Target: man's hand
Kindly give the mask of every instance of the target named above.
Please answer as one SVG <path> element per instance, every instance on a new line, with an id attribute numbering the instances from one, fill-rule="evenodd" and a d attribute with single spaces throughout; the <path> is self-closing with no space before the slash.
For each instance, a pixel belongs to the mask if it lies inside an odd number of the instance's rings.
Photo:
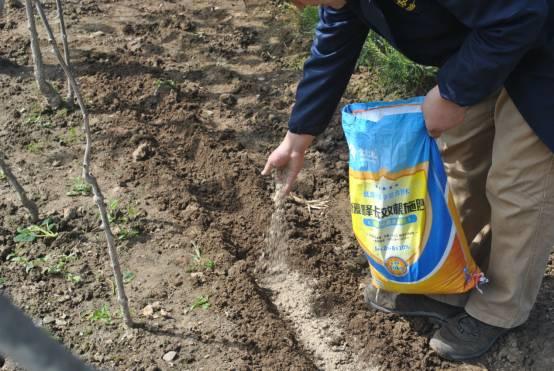
<path id="1" fill-rule="evenodd" d="M 346 5 L 346 0 L 292 0 L 292 2 L 297 8 L 301 10 L 302 9 L 306 6 L 312 5 L 313 6 L 327 6 L 331 7 L 335 9 L 339 9 Z"/>
<path id="2" fill-rule="evenodd" d="M 271 153 L 262 172 L 262 175 L 266 175 L 270 174 L 272 168 L 284 170 L 286 178 L 285 184 L 282 190 L 283 194 L 287 194 L 290 192 L 299 173 L 303 167 L 304 163 L 305 152 L 312 142 L 315 136 L 302 134 L 301 135 L 288 132 L 279 146 Z"/>
<path id="3" fill-rule="evenodd" d="M 439 87 L 437 85 L 429 91 L 425 98 L 422 108 L 425 120 L 427 130 L 432 137 L 438 137 L 445 131 L 462 124 L 465 116 L 466 108 L 443 98 L 440 95 Z"/>

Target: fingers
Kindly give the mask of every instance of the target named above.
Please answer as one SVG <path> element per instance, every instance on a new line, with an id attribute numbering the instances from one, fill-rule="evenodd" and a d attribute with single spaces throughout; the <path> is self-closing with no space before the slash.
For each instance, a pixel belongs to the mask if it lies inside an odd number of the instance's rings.
<path id="1" fill-rule="evenodd" d="M 290 193 L 293 188 L 294 184 L 299 173 L 299 170 L 293 169 L 289 169 L 287 176 L 286 182 L 282 192 L 286 195 L 286 194 Z"/>
<path id="2" fill-rule="evenodd" d="M 265 176 L 266 175 L 270 174 L 272 167 L 273 167 L 270 159 L 268 159 L 263 170 L 262 169 L 261 175 Z"/>

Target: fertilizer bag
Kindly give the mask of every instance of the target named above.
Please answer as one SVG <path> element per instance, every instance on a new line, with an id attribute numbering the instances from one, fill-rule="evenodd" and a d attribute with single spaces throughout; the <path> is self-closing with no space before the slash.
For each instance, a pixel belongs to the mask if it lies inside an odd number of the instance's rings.
<path id="1" fill-rule="evenodd" d="M 348 105 L 342 111 L 343 127 L 349 147 L 349 182 L 353 230 L 369 261 L 373 285 L 387 291 L 403 293 L 438 294 L 450 294 L 466 292 L 485 280 L 471 256 L 448 185 L 443 163 L 436 142 L 427 133 L 421 108 L 423 97 L 408 100 L 392 102 L 357 103 Z"/>

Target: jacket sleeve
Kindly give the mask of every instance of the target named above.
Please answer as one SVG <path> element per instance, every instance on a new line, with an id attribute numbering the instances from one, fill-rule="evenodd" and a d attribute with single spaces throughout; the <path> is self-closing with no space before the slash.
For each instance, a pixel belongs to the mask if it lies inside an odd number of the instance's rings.
<path id="1" fill-rule="evenodd" d="M 332 116 L 349 81 L 363 45 L 368 33 L 368 26 L 364 24 L 352 10 L 347 5 L 338 10 L 328 7 L 321 7 L 319 12 L 320 20 L 317 26 L 310 56 L 305 63 L 302 78 L 298 86 L 296 94 L 296 102 L 293 108 L 289 122 L 289 129 L 292 133 L 317 135 L 325 130 Z"/>
<path id="2" fill-rule="evenodd" d="M 438 84 L 442 97 L 463 106 L 474 105 L 502 87 L 509 75 L 527 51 L 533 47 L 540 34 L 548 14 L 548 5 L 545 0 L 437 0 L 471 30 L 460 49 L 445 62 L 438 73 Z"/>

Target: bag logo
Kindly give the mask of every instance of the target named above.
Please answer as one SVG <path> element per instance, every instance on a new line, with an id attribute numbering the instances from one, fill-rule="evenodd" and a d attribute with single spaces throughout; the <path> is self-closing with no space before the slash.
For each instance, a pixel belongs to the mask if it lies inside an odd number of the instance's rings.
<path id="1" fill-rule="evenodd" d="M 384 262 L 384 265 L 389 273 L 396 276 L 402 276 L 406 274 L 408 270 L 407 267 L 407 263 L 402 259 L 398 257 L 395 256 L 387 258 Z"/>

